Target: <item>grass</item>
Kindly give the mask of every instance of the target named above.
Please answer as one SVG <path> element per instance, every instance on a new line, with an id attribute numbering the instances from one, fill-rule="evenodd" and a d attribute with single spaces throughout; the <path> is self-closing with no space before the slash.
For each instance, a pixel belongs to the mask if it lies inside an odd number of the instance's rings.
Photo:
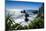
<path id="1" fill-rule="evenodd" d="M 5 21 L 6 19 L 6 30 L 20 30 L 31 29 L 35 29 L 44 28 L 44 18 L 40 17 L 36 17 L 33 21 L 29 22 L 31 23 L 27 25 L 29 26 L 24 26 L 23 28 L 20 24 L 14 22 L 14 20 L 13 20 L 11 16 L 7 16 L 9 17 L 6 17 Z M 13 21 L 14 23 L 16 24 L 13 24 Z M 13 25 L 11 26 L 12 23 Z M 9 22 L 8 23 L 8 21 L 9 21 Z"/>
<path id="2" fill-rule="evenodd" d="M 22 27 L 21 25 L 16 23 L 17 24 L 15 24 L 11 27 L 12 29 L 10 30 L 20 30 L 31 29 L 35 29 L 44 28 L 44 20 L 42 18 L 38 17 L 39 18 L 35 18 L 32 22 L 31 20 L 31 23 L 27 26 Z"/>

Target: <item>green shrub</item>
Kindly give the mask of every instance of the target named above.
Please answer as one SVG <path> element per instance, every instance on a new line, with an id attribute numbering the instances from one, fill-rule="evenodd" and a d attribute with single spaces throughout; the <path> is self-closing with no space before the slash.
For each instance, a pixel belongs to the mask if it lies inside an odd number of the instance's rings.
<path id="1" fill-rule="evenodd" d="M 44 26 L 44 20 L 39 17 L 40 18 L 34 18 L 36 19 L 31 22 L 32 24 L 32 28 L 43 28 Z"/>

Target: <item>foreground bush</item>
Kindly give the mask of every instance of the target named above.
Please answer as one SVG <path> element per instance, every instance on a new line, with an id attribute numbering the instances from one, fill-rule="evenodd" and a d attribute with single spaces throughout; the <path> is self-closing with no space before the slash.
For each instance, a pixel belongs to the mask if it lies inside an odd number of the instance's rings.
<path id="1" fill-rule="evenodd" d="M 43 19 L 40 17 L 37 18 L 32 21 L 31 22 L 32 27 L 33 29 L 38 28 L 43 28 L 44 26 L 44 19 Z"/>
<path id="2" fill-rule="evenodd" d="M 34 20 L 30 22 L 31 23 L 27 25 L 29 26 L 24 26 L 24 27 L 17 23 L 13 24 L 14 20 L 10 18 L 12 16 L 8 16 L 7 18 L 6 16 L 6 30 L 10 30 L 8 29 L 13 30 L 22 30 L 29 29 L 33 29 L 44 28 L 44 18 L 42 17 L 38 17 L 34 19 Z M 12 23 L 12 27 L 11 25 Z M 9 22 L 8 23 L 8 21 L 9 21 Z"/>

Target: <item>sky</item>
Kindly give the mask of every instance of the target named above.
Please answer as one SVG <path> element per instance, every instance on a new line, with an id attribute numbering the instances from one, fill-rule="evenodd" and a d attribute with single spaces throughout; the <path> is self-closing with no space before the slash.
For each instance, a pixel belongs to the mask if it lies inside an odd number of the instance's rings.
<path id="1" fill-rule="evenodd" d="M 17 10 L 22 9 L 26 9 L 37 10 L 42 6 L 42 3 L 38 2 L 29 2 L 17 1 L 6 1 L 6 9 L 19 9 Z"/>

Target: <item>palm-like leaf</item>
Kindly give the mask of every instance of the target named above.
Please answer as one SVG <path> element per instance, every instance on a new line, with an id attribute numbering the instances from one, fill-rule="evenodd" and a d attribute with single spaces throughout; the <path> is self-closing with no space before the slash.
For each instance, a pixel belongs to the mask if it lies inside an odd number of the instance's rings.
<path id="1" fill-rule="evenodd" d="M 11 28 L 11 24 L 13 24 L 13 21 L 15 23 L 12 17 L 10 16 L 13 16 L 8 13 L 8 15 L 4 17 L 7 19 L 5 19 L 6 23 L 6 31 L 10 29 Z"/>

